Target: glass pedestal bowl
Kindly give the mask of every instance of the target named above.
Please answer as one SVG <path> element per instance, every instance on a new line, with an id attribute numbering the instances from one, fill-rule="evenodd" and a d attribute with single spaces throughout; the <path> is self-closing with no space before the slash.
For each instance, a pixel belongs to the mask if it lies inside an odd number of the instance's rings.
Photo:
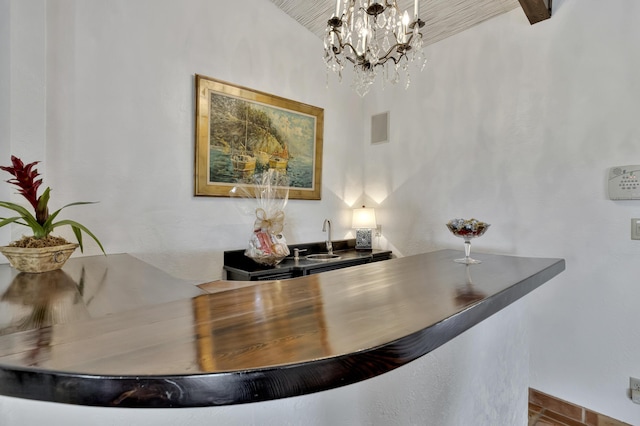
<path id="1" fill-rule="evenodd" d="M 449 221 L 446 225 L 449 230 L 456 236 L 464 239 L 465 246 L 465 257 L 463 258 L 453 260 L 458 263 L 468 264 L 474 264 L 481 263 L 481 261 L 470 257 L 471 239 L 482 236 L 491 225 L 473 218 L 468 220 L 456 218 Z"/>

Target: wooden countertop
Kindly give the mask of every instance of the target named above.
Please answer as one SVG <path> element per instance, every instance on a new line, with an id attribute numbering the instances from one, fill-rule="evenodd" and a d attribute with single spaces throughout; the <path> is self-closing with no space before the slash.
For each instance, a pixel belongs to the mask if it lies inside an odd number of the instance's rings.
<path id="1" fill-rule="evenodd" d="M 379 262 L 289 280 L 261 282 L 235 288 L 222 281 L 199 286 L 169 276 L 126 254 L 71 259 L 61 272 L 38 274 L 19 274 L 7 265 L 0 265 L 0 394 L 31 399 L 86 405 L 133 407 L 187 407 L 237 404 L 301 395 L 350 384 L 390 371 L 429 352 L 543 284 L 566 268 L 563 259 L 527 258 L 473 253 L 484 263 L 470 267 L 452 262 L 462 252 L 446 250 Z"/>

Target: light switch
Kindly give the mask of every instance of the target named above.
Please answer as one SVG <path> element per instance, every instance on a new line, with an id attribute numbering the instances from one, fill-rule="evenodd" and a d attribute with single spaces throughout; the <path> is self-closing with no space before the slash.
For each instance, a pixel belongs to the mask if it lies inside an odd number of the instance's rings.
<path id="1" fill-rule="evenodd" d="M 631 221 L 631 239 L 634 240 L 640 240 L 640 218 L 632 218 Z"/>

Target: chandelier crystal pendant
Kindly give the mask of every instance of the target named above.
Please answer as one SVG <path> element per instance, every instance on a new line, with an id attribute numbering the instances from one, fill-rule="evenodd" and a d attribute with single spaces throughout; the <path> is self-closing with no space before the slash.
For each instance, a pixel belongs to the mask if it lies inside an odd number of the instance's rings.
<path id="1" fill-rule="evenodd" d="M 401 12 L 395 0 L 337 0 L 335 13 L 328 21 L 324 41 L 325 53 L 324 58 L 327 68 L 327 72 L 332 71 L 338 75 L 338 79 L 342 81 L 342 72 L 347 60 L 353 64 L 354 75 L 353 88 L 361 96 L 366 95 L 375 79 L 378 71 L 382 72 L 383 86 L 386 79 L 394 84 L 399 82 L 401 71 L 406 77 L 406 88 L 410 86 L 409 64 L 416 63 L 423 70 L 427 62 L 423 52 L 423 37 L 420 29 L 426 24 L 419 17 L 419 7 L 418 0 L 414 0 L 414 11 L 412 19 L 407 11 Z"/>

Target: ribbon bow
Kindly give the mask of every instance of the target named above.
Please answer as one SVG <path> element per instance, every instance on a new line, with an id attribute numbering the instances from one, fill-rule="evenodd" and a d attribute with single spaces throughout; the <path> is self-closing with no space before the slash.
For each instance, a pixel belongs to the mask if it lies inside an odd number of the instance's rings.
<path id="1" fill-rule="evenodd" d="M 256 230 L 265 229 L 271 234 L 275 235 L 280 234 L 283 230 L 285 214 L 282 210 L 277 211 L 273 217 L 269 218 L 266 211 L 259 207 L 256 211 L 256 220 L 254 224 L 254 229 Z"/>

